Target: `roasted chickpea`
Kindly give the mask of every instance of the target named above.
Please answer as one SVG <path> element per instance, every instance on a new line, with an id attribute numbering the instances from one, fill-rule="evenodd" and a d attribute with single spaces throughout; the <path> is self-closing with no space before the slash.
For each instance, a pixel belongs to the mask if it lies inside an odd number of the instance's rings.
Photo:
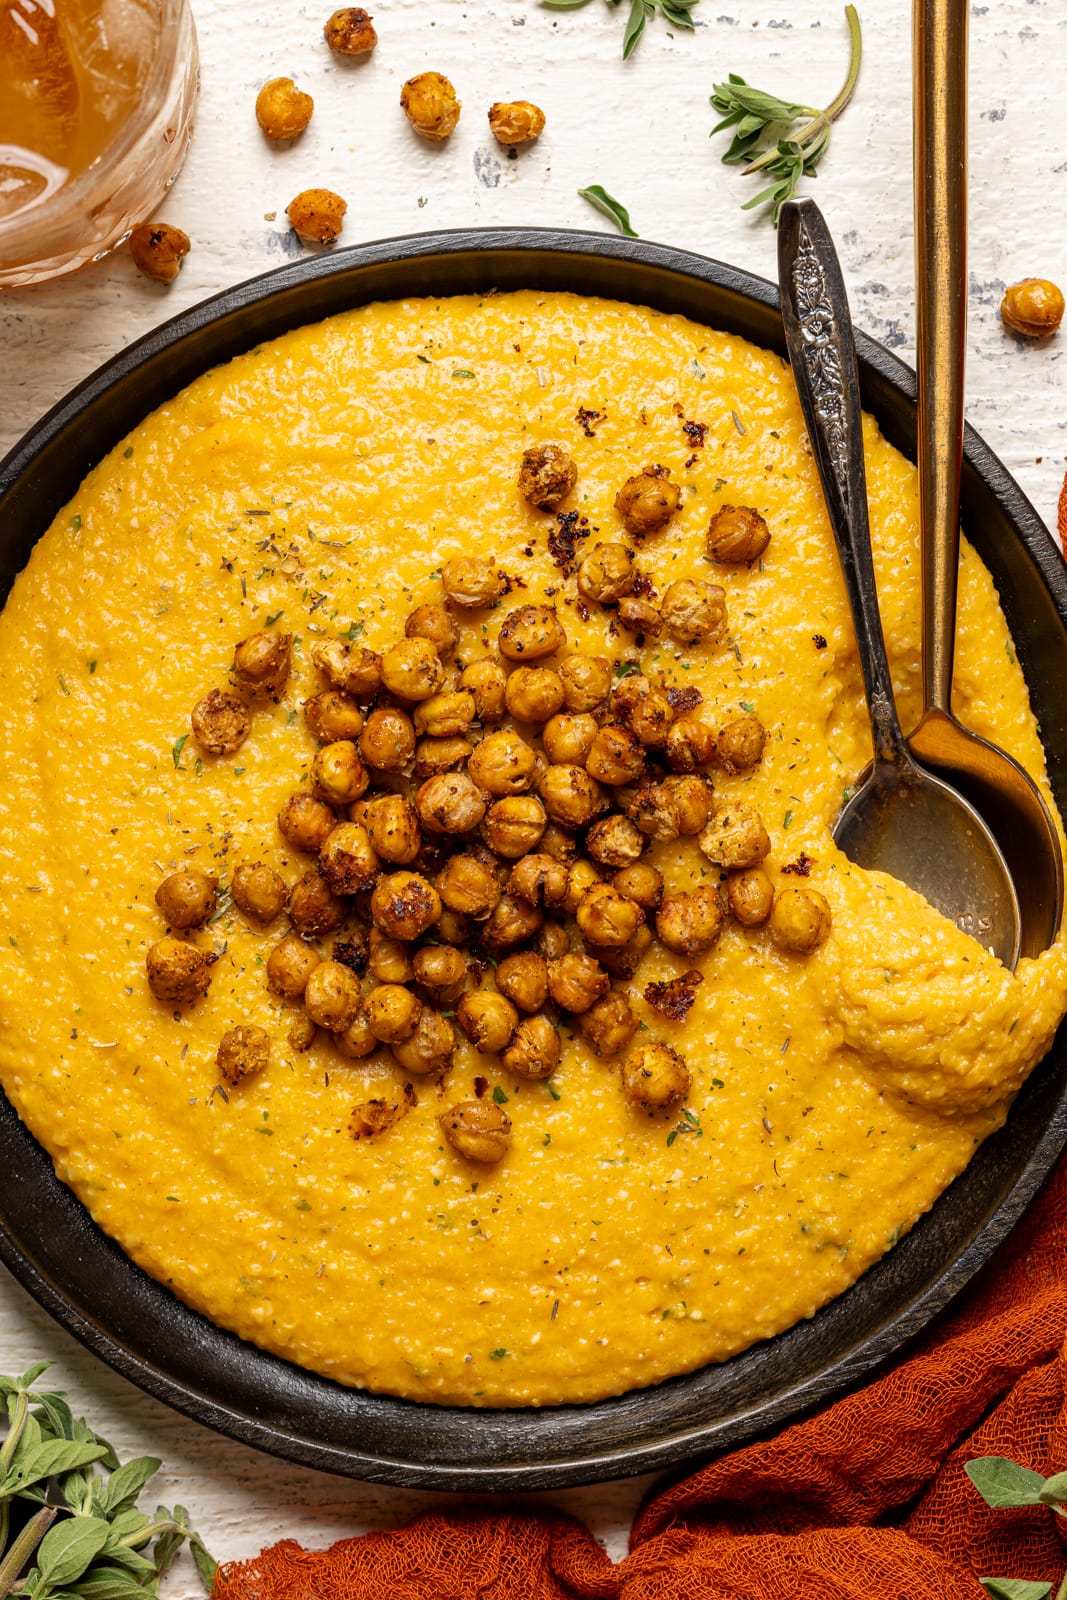
<path id="1" fill-rule="evenodd" d="M 337 192 L 316 186 L 302 191 L 287 206 L 286 215 L 294 232 L 304 241 L 326 245 L 336 241 L 343 229 L 343 220 L 347 210 L 347 203 Z"/>
<path id="2" fill-rule="evenodd" d="M 451 737 L 465 734 L 474 718 L 475 712 L 474 696 L 468 691 L 437 693 L 416 707 L 414 714 L 414 723 L 417 733 L 434 737 Z"/>
<path id="3" fill-rule="evenodd" d="M 402 871 L 381 878 L 373 891 L 371 902 L 371 913 L 376 926 L 391 937 L 402 940 L 415 940 L 425 933 L 440 918 L 442 907 L 440 897 L 432 884 L 419 874 Z"/>
<path id="4" fill-rule="evenodd" d="M 354 1106 L 350 1115 L 348 1127 L 353 1139 L 359 1141 L 366 1138 L 374 1138 L 386 1132 L 398 1122 L 417 1102 L 413 1085 L 405 1083 L 399 1093 L 389 1096 L 378 1096 Z"/>
<path id="5" fill-rule="evenodd" d="M 536 753 L 515 730 L 503 729 L 486 736 L 476 747 L 468 764 L 469 776 L 478 787 L 494 797 L 504 797 L 519 794 L 529 789 L 536 767 Z"/>
<path id="6" fill-rule="evenodd" d="M 663 787 L 671 797 L 677 813 L 679 835 L 684 836 L 696 836 L 706 826 L 714 804 L 711 789 L 703 779 L 696 775 L 672 775 L 663 780 Z"/>
<path id="7" fill-rule="evenodd" d="M 575 914 L 579 929 L 589 943 L 598 946 L 620 947 L 625 945 L 645 919 L 645 913 L 637 903 L 624 897 L 611 883 L 597 883 L 587 890 L 579 903 Z"/>
<path id="8" fill-rule="evenodd" d="M 206 754 L 221 756 L 235 753 L 247 736 L 251 726 L 251 714 L 245 702 L 233 693 L 214 688 L 196 703 L 191 714 L 191 726 L 194 740 Z"/>
<path id="9" fill-rule="evenodd" d="M 365 702 L 377 692 L 381 682 L 381 659 L 378 654 L 364 647 L 356 646 L 352 641 L 337 638 L 315 643 L 311 649 L 312 662 L 333 687 L 342 691 L 360 702 Z"/>
<path id="10" fill-rule="evenodd" d="M 635 577 L 631 550 L 621 542 L 599 543 L 586 555 L 578 567 L 577 584 L 579 591 L 587 600 L 604 605 L 614 604 L 632 591 Z"/>
<path id="11" fill-rule="evenodd" d="M 823 943 L 831 931 L 832 921 L 830 906 L 825 897 L 817 890 L 788 885 L 775 894 L 769 921 L 769 930 L 775 943 L 787 950 L 799 953 L 809 952 Z"/>
<path id="12" fill-rule="evenodd" d="M 345 921 L 346 909 L 342 901 L 335 896 L 319 872 L 312 870 L 305 874 L 294 887 L 290 895 L 289 914 L 293 928 L 302 937 L 315 937 L 334 931 Z"/>
<path id="13" fill-rule="evenodd" d="M 726 724 L 719 732 L 716 745 L 716 758 L 719 765 L 728 773 L 733 774 L 750 769 L 760 761 L 765 747 L 767 735 L 761 722 L 755 715 L 747 714 Z"/>
<path id="14" fill-rule="evenodd" d="M 663 627 L 682 643 L 706 642 L 714 644 L 725 636 L 727 625 L 725 593 L 722 588 L 700 579 L 683 578 L 670 584 L 663 595 L 660 609 Z"/>
<path id="15" fill-rule="evenodd" d="M 165 937 L 150 946 L 146 958 L 148 984 L 156 999 L 179 1005 L 193 1002 L 201 998 L 208 989 L 214 956 L 180 940 L 170 937 Z"/>
<path id="16" fill-rule="evenodd" d="M 314 101 L 311 95 L 299 90 L 291 78 L 279 77 L 267 81 L 259 91 L 255 104 L 255 115 L 261 130 L 270 141 L 281 141 L 296 138 L 307 126 L 314 111 Z"/>
<path id="17" fill-rule="evenodd" d="M 530 143 L 538 138 L 545 126 L 545 113 L 536 105 L 526 100 L 506 103 L 494 103 L 490 108 L 488 115 L 490 130 L 501 145 L 513 147 Z"/>
<path id="18" fill-rule="evenodd" d="M 442 582 L 448 600 L 461 609 L 478 609 L 492 605 L 505 592 L 506 580 L 497 567 L 495 558 L 458 557 L 446 563 L 442 570 Z"/>
<path id="19" fill-rule="evenodd" d="M 288 886 L 278 872 L 266 865 L 245 863 L 235 869 L 231 883 L 231 894 L 234 902 L 245 915 L 257 923 L 265 924 L 273 920 L 287 904 L 289 893 Z"/>
<path id="20" fill-rule="evenodd" d="M 254 634 L 237 644 L 234 655 L 234 674 L 237 686 L 252 695 L 279 696 L 290 676 L 292 635 L 265 630 Z"/>
<path id="21" fill-rule="evenodd" d="M 674 714 L 667 694 L 643 674 L 637 673 L 626 676 L 614 688 L 611 695 L 611 706 L 615 721 L 630 730 L 645 747 L 661 748 L 666 745 L 674 718 Z"/>
<path id="22" fill-rule="evenodd" d="M 615 814 L 598 821 L 590 828 L 587 836 L 586 847 L 594 860 L 605 866 L 618 869 L 628 866 L 637 861 L 644 850 L 646 839 L 628 818 Z"/>
<path id="23" fill-rule="evenodd" d="M 341 691 L 332 689 L 309 698 L 304 703 L 305 719 L 312 734 L 321 744 L 345 740 L 354 741 L 362 730 L 364 718 L 355 699 Z"/>
<path id="24" fill-rule="evenodd" d="M 564 690 L 559 674 L 550 668 L 520 666 L 507 679 L 505 699 L 507 709 L 516 720 L 540 724 L 555 716 L 564 702 Z"/>
<path id="25" fill-rule="evenodd" d="M 646 781 L 639 786 L 631 798 L 626 809 L 627 816 L 645 836 L 658 841 L 670 841 L 678 837 L 680 832 L 680 819 L 677 803 L 664 783 Z"/>
<path id="26" fill-rule="evenodd" d="M 691 1087 L 691 1077 L 684 1057 L 667 1044 L 656 1042 L 633 1050 L 621 1065 L 623 1093 L 632 1104 L 651 1113 L 665 1109 L 685 1099 Z"/>
<path id="27" fill-rule="evenodd" d="M 445 141 L 451 134 L 459 121 L 461 105 L 451 81 L 445 76 L 435 71 L 427 71 L 406 80 L 401 91 L 401 107 L 415 131 L 424 138 L 433 142 Z"/>
<path id="28" fill-rule="evenodd" d="M 264 1070 L 269 1064 L 271 1044 L 270 1035 L 263 1029 L 254 1025 L 245 1025 L 232 1028 L 223 1035 L 218 1047 L 216 1061 L 220 1075 L 230 1086 L 236 1086 L 246 1078 Z"/>
<path id="29" fill-rule="evenodd" d="M 441 942 L 460 948 L 466 948 L 475 936 L 475 926 L 473 920 L 465 915 L 445 906 L 434 932 Z"/>
<path id="30" fill-rule="evenodd" d="M 553 764 L 548 767 L 539 786 L 539 791 L 550 818 L 566 827 L 577 828 L 588 825 L 604 807 L 605 803 L 602 787 L 583 768 L 570 764 Z"/>
<path id="31" fill-rule="evenodd" d="M 409 1039 L 417 1028 L 423 1009 L 421 1001 L 408 988 L 395 984 L 380 984 L 363 998 L 363 1007 L 369 1029 L 380 1042 L 391 1044 Z"/>
<path id="32" fill-rule="evenodd" d="M 435 1004 L 452 1005 L 462 993 L 467 979 L 467 964 L 461 952 L 449 946 L 433 945 L 416 951 L 413 962 L 414 979 Z"/>
<path id="33" fill-rule="evenodd" d="M 664 896 L 656 916 L 656 932 L 661 942 L 669 949 L 690 958 L 712 947 L 720 935 L 726 914 L 721 895 L 713 886 L 703 886 L 694 890 Z"/>
<path id="34" fill-rule="evenodd" d="M 469 739 L 459 736 L 451 736 L 446 738 L 423 738 L 417 742 L 413 772 L 415 778 L 420 781 L 454 770 L 468 761 L 475 748 Z"/>
<path id="35" fill-rule="evenodd" d="M 711 518 L 706 537 L 706 554 L 710 559 L 726 564 L 751 564 L 762 555 L 770 541 L 770 532 L 766 521 L 754 508 L 742 507 L 738 508 L 724 504 Z"/>
<path id="36" fill-rule="evenodd" d="M 645 749 L 635 734 L 625 727 L 610 724 L 599 729 L 586 758 L 586 772 L 598 781 L 613 787 L 632 783 L 643 775 L 645 764 Z"/>
<path id="37" fill-rule="evenodd" d="M 539 930 L 543 920 L 542 913 L 528 902 L 510 893 L 504 893 L 482 928 L 481 941 L 487 951 L 498 953 L 511 949 L 532 939 Z"/>
<path id="38" fill-rule="evenodd" d="M 288 843 L 295 849 L 307 853 L 318 853 L 330 833 L 336 825 L 336 816 L 325 802 L 310 794 L 299 792 L 291 795 L 276 818 L 279 830 Z"/>
<path id="39" fill-rule="evenodd" d="M 519 1022 L 511 1043 L 501 1056 L 502 1066 L 524 1078 L 538 1080 L 549 1078 L 559 1064 L 561 1049 L 560 1033 L 549 1017 L 542 1014 L 525 1017 Z"/>
<path id="40" fill-rule="evenodd" d="M 615 508 L 628 532 L 639 539 L 663 528 L 678 509 L 682 491 L 670 480 L 670 469 L 654 464 L 626 481 L 615 497 Z"/>
<path id="41" fill-rule="evenodd" d="M 174 873 L 163 880 L 157 889 L 154 898 L 170 927 L 182 930 L 201 926 L 211 918 L 217 908 L 217 886 L 215 880 L 198 868 L 190 867 Z"/>
<path id="42" fill-rule="evenodd" d="M 460 1029 L 482 1054 L 496 1054 L 505 1049 L 510 1041 L 518 1022 L 518 1013 L 515 1006 L 503 995 L 487 990 L 468 991 L 460 997 L 456 1007 L 455 1020 Z"/>
<path id="43" fill-rule="evenodd" d="M 548 993 L 548 975 L 546 962 L 541 955 L 533 952 L 520 952 L 507 957 L 498 963 L 494 976 L 498 989 L 523 1012 L 532 1013 L 539 1011 L 546 1001 Z"/>
<path id="44" fill-rule="evenodd" d="M 576 654 L 564 659 L 557 668 L 564 687 L 564 703 L 567 711 L 574 714 L 590 712 L 607 698 L 611 684 L 611 668 L 607 658 Z"/>
<path id="45" fill-rule="evenodd" d="M 287 935 L 272 950 L 267 960 L 266 969 L 268 989 L 286 999 L 298 999 L 303 996 L 310 975 L 322 960 L 317 952 L 302 939 L 293 935 Z"/>
<path id="46" fill-rule="evenodd" d="M 542 446 L 531 447 L 524 452 L 520 468 L 518 482 L 520 493 L 532 505 L 543 511 L 553 511 L 574 488 L 577 480 L 577 467 L 572 458 L 558 445 L 550 443 Z"/>
<path id="47" fill-rule="evenodd" d="M 581 714 L 564 713 L 552 716 L 543 729 L 542 740 L 544 750 L 550 762 L 560 764 L 584 765 L 589 750 L 598 731 L 598 726 L 594 717 L 587 713 Z"/>
<path id="48" fill-rule="evenodd" d="M 730 874 L 727 884 L 727 897 L 730 911 L 737 921 L 746 927 L 760 926 L 766 923 L 771 911 L 774 895 L 772 884 L 765 872 L 759 866 Z"/>
<path id="49" fill-rule="evenodd" d="M 447 1142 L 465 1159 L 486 1165 L 497 1164 L 506 1154 L 511 1140 L 511 1121 L 501 1106 L 490 1100 L 476 1100 L 457 1103 L 437 1118 Z"/>
<path id="50" fill-rule="evenodd" d="M 632 596 L 624 596 L 618 603 L 617 619 L 620 626 L 625 630 L 641 638 L 657 638 L 662 630 L 662 618 L 658 606 L 645 596 Z"/>
<path id="51" fill-rule="evenodd" d="M 481 822 L 486 812 L 485 797 L 468 775 L 460 772 L 451 772 L 429 779 L 420 786 L 414 800 L 423 826 L 435 833 L 460 834 L 469 832 Z"/>
<path id="52" fill-rule="evenodd" d="M 541 853 L 551 856 L 554 860 L 567 864 L 573 861 L 577 853 L 577 842 L 574 834 L 553 821 L 548 822 L 540 843 Z"/>
<path id="53" fill-rule="evenodd" d="M 567 638 L 566 633 L 558 618 L 555 607 L 531 604 L 520 607 L 509 613 L 502 623 L 498 639 L 499 653 L 510 661 L 536 662 L 554 654 L 565 646 Z"/>
<path id="54" fill-rule="evenodd" d="M 579 1028 L 598 1057 L 613 1056 L 628 1048 L 639 1027 L 639 1020 L 625 995 L 617 990 L 610 992 L 579 1017 Z"/>
<path id="55" fill-rule="evenodd" d="M 490 848 L 505 859 L 512 860 L 536 850 L 545 829 L 546 818 L 543 806 L 534 796 L 526 795 L 502 799 L 494 803 L 487 812 L 483 826 L 483 835 Z"/>
<path id="56" fill-rule="evenodd" d="M 1003 297 L 1000 309 L 1003 322 L 1009 329 L 1033 339 L 1056 333 L 1062 321 L 1065 307 L 1064 294 L 1052 281 L 1033 277 L 1028 277 L 1009 287 Z"/>
<path id="57" fill-rule="evenodd" d="M 377 43 L 377 35 L 370 16 L 363 7 L 345 7 L 335 11 L 324 26 L 324 38 L 332 52 L 351 57 L 363 57 L 373 51 Z"/>
<path id="58" fill-rule="evenodd" d="M 400 640 L 383 653 L 381 666 L 382 682 L 389 692 L 405 702 L 415 703 L 427 700 L 439 691 L 445 676 L 441 660 L 432 643 L 426 638 L 414 637 Z"/>
<path id="59" fill-rule="evenodd" d="M 695 717 L 683 715 L 671 727 L 667 736 L 666 756 L 668 765 L 673 772 L 684 774 L 693 773 L 713 760 L 716 749 L 716 738 L 712 729 Z"/>
<path id="60" fill-rule="evenodd" d="M 638 928 L 629 942 L 623 947 L 597 947 L 595 953 L 600 965 L 615 977 L 628 979 L 632 977 L 654 943 L 652 934 L 647 925 Z"/>
<path id="61" fill-rule="evenodd" d="M 561 906 L 567 894 L 569 870 L 566 865 L 543 853 L 534 852 L 523 857 L 512 870 L 508 882 L 509 893 L 535 906 L 546 905 Z"/>
<path id="62" fill-rule="evenodd" d="M 354 895 L 372 889 L 380 874 L 381 864 L 365 827 L 349 821 L 335 827 L 325 841 L 319 855 L 319 870 L 332 892 L 337 895 Z"/>
<path id="63" fill-rule="evenodd" d="M 655 910 L 661 903 L 663 892 L 663 876 L 657 869 L 645 863 L 636 863 L 623 868 L 614 874 L 612 881 L 617 890 L 646 910 Z"/>
<path id="64" fill-rule="evenodd" d="M 482 723 L 499 721 L 505 716 L 507 676 L 497 662 L 486 659 L 473 663 L 464 669 L 460 677 L 460 687 L 473 695 L 475 718 Z"/>
<path id="65" fill-rule="evenodd" d="M 437 890 L 444 905 L 455 912 L 478 919 L 486 918 L 497 905 L 501 896 L 501 889 L 491 867 L 468 854 L 458 854 L 449 860 L 436 878 Z"/>
<path id="66" fill-rule="evenodd" d="M 430 642 L 442 660 L 447 660 L 453 655 L 458 639 L 458 631 L 455 621 L 443 604 L 429 603 L 418 607 L 410 613 L 405 622 L 405 637 L 421 637 Z"/>
<path id="67" fill-rule="evenodd" d="M 380 707 L 370 712 L 358 740 L 359 752 L 366 766 L 376 771 L 400 772 L 406 769 L 414 758 L 416 746 L 415 730 L 411 718 L 402 710 L 392 707 Z"/>
<path id="68" fill-rule="evenodd" d="M 312 1021 L 302 1014 L 293 1017 L 287 1032 L 287 1041 L 291 1048 L 302 1053 L 310 1049 L 318 1035 L 318 1030 Z"/>
<path id="69" fill-rule="evenodd" d="M 372 1055 L 379 1045 L 379 1041 L 371 1031 L 364 1011 L 361 1006 L 359 1013 L 347 1029 L 333 1035 L 333 1043 L 340 1054 L 347 1059 L 360 1060 Z"/>
<path id="70" fill-rule="evenodd" d="M 570 950 L 570 941 L 567 929 L 558 923 L 546 921 L 537 937 L 537 950 L 546 962 L 561 959 Z"/>
<path id="71" fill-rule="evenodd" d="M 765 858 L 770 849 L 770 840 L 759 814 L 751 807 L 738 801 L 716 803 L 710 822 L 700 835 L 699 841 L 702 852 L 715 864 L 729 871 L 755 866 Z"/>
<path id="72" fill-rule="evenodd" d="M 565 1010 L 577 1014 L 584 1013 L 609 991 L 610 978 L 597 959 L 579 951 L 570 951 L 557 960 L 547 962 L 549 992 L 553 1000 Z"/>
<path id="73" fill-rule="evenodd" d="M 552 909 L 575 914 L 581 901 L 586 893 L 601 881 L 598 871 L 592 862 L 584 859 L 577 859 L 568 866 L 566 885 L 562 899 L 557 901 L 555 897 L 555 880 L 546 877 L 545 888 L 546 905 Z"/>
<path id="74" fill-rule="evenodd" d="M 333 1033 L 342 1033 L 351 1026 L 359 1013 L 361 1000 L 359 980 L 347 967 L 333 960 L 323 960 L 309 974 L 304 994 L 305 1011 L 311 1021 Z"/>
<path id="75" fill-rule="evenodd" d="M 417 1026 L 409 1038 L 392 1044 L 391 1049 L 394 1059 L 404 1071 L 419 1076 L 439 1075 L 445 1072 L 451 1064 L 455 1048 L 455 1032 L 451 1021 L 428 1006 L 423 1006 Z"/>
<path id="76" fill-rule="evenodd" d="M 362 763 L 356 745 L 347 739 L 320 746 L 313 757 L 311 772 L 313 790 L 318 799 L 335 806 L 347 805 L 361 798 L 369 786 L 369 775 Z"/>
<path id="77" fill-rule="evenodd" d="M 172 225 L 156 222 L 143 224 L 133 229 L 129 239 L 130 254 L 136 268 L 143 275 L 154 281 L 165 283 L 172 283 L 179 273 L 183 259 L 191 250 L 191 240 L 182 230 Z"/>
<path id="78" fill-rule="evenodd" d="M 409 865 L 418 856 L 422 840 L 417 813 L 411 802 L 399 794 L 383 794 L 365 803 L 365 824 L 372 847 L 379 857 L 390 864 Z"/>
<path id="79" fill-rule="evenodd" d="M 389 937 L 376 927 L 371 927 L 369 938 L 369 971 L 380 983 L 395 985 L 410 982 L 414 975 L 414 964 L 409 942 Z"/>

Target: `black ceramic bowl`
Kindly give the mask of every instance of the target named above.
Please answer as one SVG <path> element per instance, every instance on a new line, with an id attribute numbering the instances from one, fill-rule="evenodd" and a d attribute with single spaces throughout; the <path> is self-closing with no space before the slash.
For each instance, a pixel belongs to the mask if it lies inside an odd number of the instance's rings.
<path id="1" fill-rule="evenodd" d="M 983 1145 L 966 1171 L 893 1251 L 817 1317 L 718 1366 L 595 1405 L 491 1412 L 440 1408 L 343 1388 L 248 1345 L 191 1311 L 130 1263 L 53 1174 L 51 1163 L 0 1096 L 0 1255 L 17 1278 L 62 1324 L 125 1376 L 197 1420 L 253 1445 L 308 1465 L 393 1484 L 462 1491 L 569 1486 L 663 1468 L 749 1440 L 854 1385 L 910 1339 L 965 1286 L 1021 1216 L 1067 1140 L 1067 1048 L 1062 1035 L 1024 1088 L 1004 1129 Z M 484 231 L 415 236 L 303 261 L 229 291 L 164 325 L 102 368 L 32 430 L 0 468 L 0 599 L 39 535 L 87 473 L 125 432 L 202 371 L 288 329 L 373 299 L 529 287 L 604 295 L 681 313 L 783 353 L 777 294 L 771 284 L 710 260 L 665 247 L 599 235 L 534 231 Z M 1062 561 L 1033 509 L 976 434 L 968 432 L 963 487 L 965 528 L 993 573 L 1027 675 L 1060 809 L 1067 809 L 1067 582 Z M 894 445 L 914 455 L 913 375 L 881 346 L 859 335 L 863 401 Z"/>

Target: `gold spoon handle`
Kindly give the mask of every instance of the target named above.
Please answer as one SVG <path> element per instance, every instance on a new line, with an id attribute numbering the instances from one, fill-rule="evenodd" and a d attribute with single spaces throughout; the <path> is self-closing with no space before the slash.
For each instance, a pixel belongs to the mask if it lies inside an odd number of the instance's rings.
<path id="1" fill-rule="evenodd" d="M 967 61 L 969 0 L 913 0 L 915 258 L 916 262 L 918 403 L 917 444 L 922 550 L 922 650 L 924 707 L 950 712 L 956 617 L 967 295 L 966 256 L 967 150 Z"/>

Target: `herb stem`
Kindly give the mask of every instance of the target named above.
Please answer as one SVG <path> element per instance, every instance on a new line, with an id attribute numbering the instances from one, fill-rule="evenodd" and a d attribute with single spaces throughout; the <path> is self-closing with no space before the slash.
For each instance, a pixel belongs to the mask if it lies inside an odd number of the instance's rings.
<path id="1" fill-rule="evenodd" d="M 28 1410 L 28 1398 L 25 1391 L 21 1391 L 18 1396 L 12 1417 L 10 1428 L 3 1445 L 0 1449 L 0 1476 L 4 1475 L 13 1457 L 24 1428 Z"/>
<path id="2" fill-rule="evenodd" d="M 850 102 L 857 83 L 862 61 L 862 34 L 859 16 L 855 5 L 849 4 L 844 7 L 850 42 L 850 55 L 847 75 L 841 90 L 824 110 L 805 106 L 800 109 L 811 114 L 810 120 L 791 136 L 793 142 L 803 147 L 818 135 L 826 133 Z M 773 147 L 743 168 L 746 175 L 762 170 L 771 164 L 779 154 L 777 147 Z"/>
<path id="3" fill-rule="evenodd" d="M 56 1508 L 45 1506 L 30 1519 L 0 1562 L 0 1600 L 4 1599 L 14 1588 L 23 1567 L 38 1546 L 57 1514 Z"/>

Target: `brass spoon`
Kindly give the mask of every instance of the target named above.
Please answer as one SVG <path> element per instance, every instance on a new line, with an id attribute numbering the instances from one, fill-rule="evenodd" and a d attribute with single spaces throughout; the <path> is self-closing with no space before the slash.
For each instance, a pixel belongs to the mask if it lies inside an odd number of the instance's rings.
<path id="1" fill-rule="evenodd" d="M 885 871 L 922 893 L 934 907 L 981 940 L 1007 967 L 1014 967 L 1019 955 L 1020 919 L 1015 892 L 1003 855 L 979 813 L 957 790 L 920 767 L 907 748 L 897 715 L 878 607 L 868 515 L 858 374 L 849 310 L 838 259 L 824 219 L 813 201 L 788 201 L 781 210 L 778 238 L 779 278 L 786 343 L 840 559 L 855 630 L 873 731 L 874 761 L 833 828 L 839 848 L 859 865 Z"/>
<path id="2" fill-rule="evenodd" d="M 1047 807 L 1029 775 L 1006 753 L 964 728 L 952 715 L 951 704 L 957 588 L 967 285 L 965 250 L 968 0 L 914 0 L 914 140 L 918 379 L 918 455 L 923 582 L 923 716 L 907 742 L 918 759 L 964 791 L 994 832 L 1008 862 L 1020 902 L 1022 954 L 1034 956 L 1053 942 L 1063 910 L 1063 868 L 1059 838 Z"/>

